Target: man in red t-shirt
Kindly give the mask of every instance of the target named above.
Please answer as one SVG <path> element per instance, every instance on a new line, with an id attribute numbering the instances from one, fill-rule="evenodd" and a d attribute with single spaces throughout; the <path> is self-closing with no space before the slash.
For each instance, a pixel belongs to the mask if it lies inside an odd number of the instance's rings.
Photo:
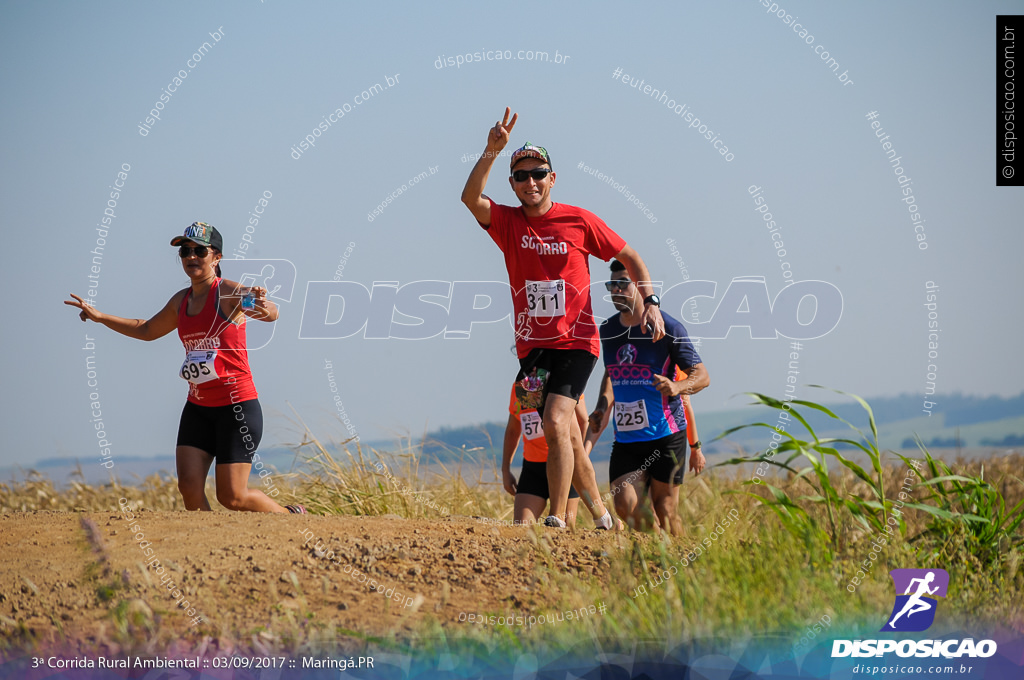
<path id="1" fill-rule="evenodd" d="M 591 306 L 588 255 L 621 261 L 645 298 L 641 328 L 650 328 L 655 342 L 664 336 L 664 325 L 646 266 L 640 256 L 596 215 L 578 207 L 551 202 L 550 193 L 556 179 L 547 150 L 528 143 L 512 155 L 509 182 L 522 206 L 518 207 L 499 205 L 483 194 L 492 165 L 508 141 L 518 117 L 507 108 L 503 118 L 489 132 L 485 150 L 471 172 L 461 199 L 503 252 L 513 296 L 517 354 L 522 368 L 520 379 L 538 367 L 547 370 L 548 380 L 544 387 L 543 422 L 549 453 L 547 468 L 551 509 L 545 524 L 563 528 L 570 485 L 576 486 L 599 528 L 611 528 L 613 519 L 602 504 L 594 474 L 586 475 L 585 454 L 580 429 L 572 427 L 575 408 L 600 353 L 600 341 Z"/>

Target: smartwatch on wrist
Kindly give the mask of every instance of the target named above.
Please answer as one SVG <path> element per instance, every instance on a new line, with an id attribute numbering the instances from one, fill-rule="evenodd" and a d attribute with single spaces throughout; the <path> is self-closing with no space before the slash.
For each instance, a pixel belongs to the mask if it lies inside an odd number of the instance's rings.
<path id="1" fill-rule="evenodd" d="M 651 304 L 660 307 L 660 300 L 659 296 L 653 294 L 643 299 L 643 305 Z"/>

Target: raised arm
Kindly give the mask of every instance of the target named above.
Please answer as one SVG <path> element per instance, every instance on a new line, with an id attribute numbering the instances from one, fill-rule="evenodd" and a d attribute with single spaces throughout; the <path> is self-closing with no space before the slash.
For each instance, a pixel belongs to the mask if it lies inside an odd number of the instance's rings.
<path id="1" fill-rule="evenodd" d="M 641 295 L 645 299 L 649 296 L 655 294 L 648 269 L 640 256 L 628 243 L 614 258 L 619 261 L 625 266 L 630 278 L 634 282 Z M 665 336 L 664 322 L 661 315 L 660 309 L 657 305 L 645 304 L 641 324 L 641 332 L 646 334 L 648 323 L 655 328 L 651 339 L 656 342 Z"/>
<path id="2" fill-rule="evenodd" d="M 486 186 L 489 174 L 495 160 L 508 142 L 510 134 L 517 120 L 518 114 L 512 114 L 511 121 L 509 117 L 511 113 L 510 107 L 506 107 L 503 120 L 496 123 L 494 127 L 489 130 L 487 142 L 484 152 L 473 168 L 462 193 L 461 200 L 481 224 L 489 226 L 491 221 L 490 208 L 490 202 L 483 193 Z"/>
<path id="3" fill-rule="evenodd" d="M 160 311 L 148 320 L 138 319 L 127 319 L 100 312 L 77 295 L 71 294 L 72 300 L 65 300 L 64 304 L 81 309 L 80 318 L 84 321 L 90 320 L 103 325 L 119 333 L 132 338 L 147 341 L 155 340 L 168 334 L 177 328 L 178 308 L 186 292 L 185 289 L 175 294 Z"/>

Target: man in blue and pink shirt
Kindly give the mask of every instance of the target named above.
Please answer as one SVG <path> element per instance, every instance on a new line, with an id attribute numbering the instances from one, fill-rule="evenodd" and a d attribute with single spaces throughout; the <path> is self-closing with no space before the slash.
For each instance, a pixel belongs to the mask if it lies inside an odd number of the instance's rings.
<path id="1" fill-rule="evenodd" d="M 682 533 L 678 513 L 678 488 L 682 481 L 688 441 L 685 399 L 709 385 L 709 376 L 682 323 L 662 312 L 666 336 L 655 341 L 650 333 L 641 332 L 643 297 L 621 263 L 613 261 L 611 279 L 606 285 L 618 313 L 605 321 L 599 328 L 605 368 L 599 399 L 591 419 L 591 439 L 595 439 L 606 421 L 606 411 L 613 405 L 610 419 L 614 425 L 615 436 L 609 468 L 609 474 L 616 512 L 632 528 L 641 529 L 652 519 L 642 501 L 649 492 L 659 527 L 674 534 Z M 705 465 L 698 441 L 691 443 L 690 469 L 698 474 Z"/>

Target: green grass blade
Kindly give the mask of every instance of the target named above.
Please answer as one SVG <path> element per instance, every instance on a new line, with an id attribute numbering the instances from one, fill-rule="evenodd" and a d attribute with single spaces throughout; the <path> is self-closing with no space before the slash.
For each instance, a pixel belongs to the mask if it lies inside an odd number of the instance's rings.
<path id="1" fill-rule="evenodd" d="M 768 406 L 777 410 L 790 412 L 804 427 L 817 441 L 817 437 L 810 425 L 799 412 L 792 408 L 784 408 L 784 405 L 787 403 L 759 393 L 751 392 L 747 392 L 746 394 L 758 400 L 761 405 Z"/>
<path id="2" fill-rule="evenodd" d="M 869 422 L 873 437 L 873 440 L 877 442 L 877 436 L 878 438 L 876 422 L 871 408 L 867 402 L 862 398 L 855 394 L 849 393 L 843 391 L 816 385 L 809 385 L 812 387 L 823 389 L 827 389 L 833 392 L 846 396 L 851 397 L 857 401 L 867 413 L 869 418 Z"/>

